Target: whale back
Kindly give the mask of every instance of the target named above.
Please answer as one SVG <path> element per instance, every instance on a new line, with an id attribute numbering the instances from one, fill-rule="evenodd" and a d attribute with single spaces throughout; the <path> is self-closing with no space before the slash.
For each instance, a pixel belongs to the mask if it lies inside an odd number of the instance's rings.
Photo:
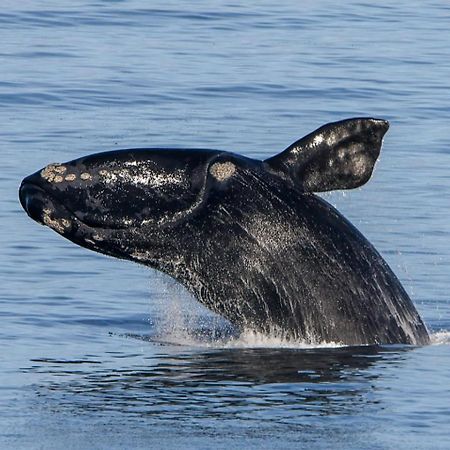
<path id="1" fill-rule="evenodd" d="M 408 295 L 392 271 L 380 255 L 361 233 L 334 208 L 318 196 L 288 188 L 281 190 L 276 179 L 267 176 L 251 177 L 241 173 L 233 182 L 228 201 L 212 193 L 209 202 L 209 208 L 187 224 L 178 248 L 175 253 L 182 255 L 183 265 L 160 267 L 182 283 L 206 306 L 241 327 L 287 338 L 304 340 L 308 342 L 340 342 L 349 345 L 393 343 L 422 344 L 429 342 L 427 331 Z"/>

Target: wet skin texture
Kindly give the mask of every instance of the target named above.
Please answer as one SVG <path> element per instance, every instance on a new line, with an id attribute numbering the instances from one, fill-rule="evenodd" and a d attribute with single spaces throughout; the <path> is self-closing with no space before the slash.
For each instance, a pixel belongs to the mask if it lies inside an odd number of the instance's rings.
<path id="1" fill-rule="evenodd" d="M 52 164 L 24 179 L 20 188 L 20 201 L 29 216 L 38 222 L 46 225 L 76 244 L 101 253 L 138 262 L 166 273 L 181 283 L 205 306 L 222 315 L 239 327 L 311 342 L 333 341 L 351 345 L 398 343 L 421 345 L 429 343 L 428 333 L 413 304 L 393 272 L 372 245 L 334 207 L 313 193 L 361 186 L 370 179 L 388 124 L 385 120 L 357 118 L 326 125 L 296 142 L 281 153 L 263 162 L 224 151 L 212 150 L 132 149 L 95 154 L 62 164 Z"/>

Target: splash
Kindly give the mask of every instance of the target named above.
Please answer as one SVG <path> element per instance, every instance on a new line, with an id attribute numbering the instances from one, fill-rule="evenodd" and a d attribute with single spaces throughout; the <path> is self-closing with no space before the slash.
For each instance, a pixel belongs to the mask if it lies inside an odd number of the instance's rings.
<path id="1" fill-rule="evenodd" d="M 155 327 L 152 340 L 173 345 L 204 347 L 212 343 L 228 339 L 236 333 L 232 325 L 222 317 L 208 310 L 202 305 L 179 284 L 166 275 L 157 273 L 154 280 L 158 282 L 158 287 L 162 292 L 162 301 L 158 308 L 153 304 L 153 314 L 157 308 L 157 319 L 154 324 Z"/>
<path id="2" fill-rule="evenodd" d="M 450 331 L 447 331 L 443 330 L 438 332 L 432 333 L 430 336 L 432 346 L 433 345 L 449 345 L 450 343 Z"/>
<path id="3" fill-rule="evenodd" d="M 320 342 L 313 338 L 306 340 L 295 340 L 289 339 L 281 333 L 275 330 L 268 334 L 264 334 L 250 329 L 240 332 L 230 323 L 221 317 L 210 312 L 193 300 L 183 304 L 173 298 L 167 305 L 165 320 L 159 322 L 154 339 L 162 343 L 172 345 L 214 349 L 239 348 L 297 348 L 301 349 L 318 348 L 333 348 L 344 347 L 344 344 L 337 342 Z"/>
<path id="4" fill-rule="evenodd" d="M 297 348 L 301 349 L 318 348 L 332 348 L 343 347 L 343 343 L 335 342 L 320 342 L 312 337 L 306 340 L 295 340 L 289 339 L 278 330 L 274 330 L 267 335 L 250 329 L 239 331 L 232 324 L 222 317 L 211 312 L 198 302 L 178 284 L 165 276 L 158 276 L 159 280 L 164 288 L 164 306 L 156 323 L 156 328 L 152 340 L 169 345 L 216 349 L 233 348 Z"/>
<path id="5" fill-rule="evenodd" d="M 349 347 L 341 342 L 333 342 L 321 341 L 312 336 L 302 340 L 295 340 L 287 338 L 280 330 L 273 330 L 267 334 L 257 332 L 251 329 L 240 331 L 234 328 L 232 324 L 222 317 L 213 313 L 202 305 L 178 283 L 166 275 L 160 273 L 156 273 L 153 280 L 158 282 L 158 290 L 162 291 L 161 300 L 158 317 L 154 323 L 155 328 L 150 340 L 163 344 L 201 348 L 219 349 L 248 348 L 314 349 L 319 348 L 337 348 Z M 445 344 L 450 344 L 450 331 L 442 331 L 431 334 L 431 341 L 432 345 Z M 153 315 L 155 312 L 155 304 L 153 304 Z"/>
<path id="6" fill-rule="evenodd" d="M 290 340 L 278 335 L 268 335 L 250 330 L 246 330 L 239 334 L 228 329 L 214 328 L 190 329 L 186 327 L 177 328 L 173 327 L 164 333 L 160 333 L 157 337 L 159 341 L 167 344 L 194 347 L 217 349 L 254 348 L 274 348 L 297 349 L 326 348 L 334 348 L 345 347 L 345 345 L 338 342 L 323 342 L 294 340 Z"/>
<path id="7" fill-rule="evenodd" d="M 309 348 L 335 348 L 345 346 L 341 343 L 333 342 L 319 342 L 312 340 L 311 342 L 296 340 L 290 340 L 276 334 L 267 335 L 250 330 L 245 330 L 236 338 L 232 338 L 226 341 L 213 343 L 215 346 L 219 346 L 227 348 L 300 348 L 304 349 Z"/>

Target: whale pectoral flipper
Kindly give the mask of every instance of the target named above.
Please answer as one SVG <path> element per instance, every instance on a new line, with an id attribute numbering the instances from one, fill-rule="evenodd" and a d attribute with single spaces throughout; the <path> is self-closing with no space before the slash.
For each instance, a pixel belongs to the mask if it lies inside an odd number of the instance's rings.
<path id="1" fill-rule="evenodd" d="M 264 161 L 268 166 L 306 192 L 321 192 L 342 189 L 350 189 L 358 187 L 366 183 L 370 178 L 381 149 L 382 139 L 389 127 L 389 123 L 384 120 L 369 118 L 356 118 L 327 124 L 294 143 L 281 153 Z"/>

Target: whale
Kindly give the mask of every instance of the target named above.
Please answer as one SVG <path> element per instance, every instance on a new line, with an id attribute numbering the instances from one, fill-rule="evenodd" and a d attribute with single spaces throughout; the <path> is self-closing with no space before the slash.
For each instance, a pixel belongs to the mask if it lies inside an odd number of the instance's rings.
<path id="1" fill-rule="evenodd" d="M 359 188 L 371 178 L 389 123 L 382 119 L 359 117 L 326 124 L 268 159 L 258 160 L 228 151 L 204 149 L 149 148 L 127 149 L 92 154 L 64 163 L 53 163 L 23 179 L 19 189 L 19 197 L 22 207 L 31 218 L 78 245 L 102 254 L 133 261 L 165 273 L 183 285 L 200 303 L 229 321 L 238 329 L 309 343 L 335 342 L 345 345 L 377 345 L 392 344 L 425 345 L 430 342 L 428 331 L 409 296 L 392 270 L 372 244 L 335 208 L 318 194 L 329 191 Z"/>

